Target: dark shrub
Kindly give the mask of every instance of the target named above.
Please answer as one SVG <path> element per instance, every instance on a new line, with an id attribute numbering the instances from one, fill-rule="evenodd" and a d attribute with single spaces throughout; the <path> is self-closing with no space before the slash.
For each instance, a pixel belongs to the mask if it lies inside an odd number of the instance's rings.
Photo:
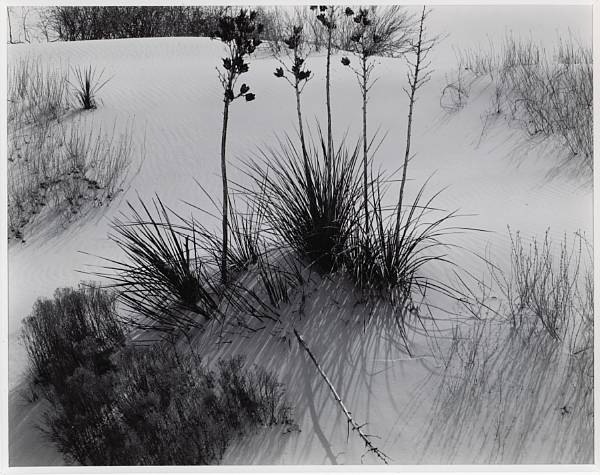
<path id="1" fill-rule="evenodd" d="M 46 393 L 52 404 L 52 410 L 46 414 L 47 435 L 66 456 L 84 465 L 193 465 L 218 464 L 231 441 L 256 427 L 291 423 L 291 411 L 285 400 L 282 387 L 273 376 L 261 369 L 244 370 L 242 357 L 220 361 L 216 372 L 209 371 L 192 353 L 177 354 L 172 346 L 155 345 L 151 347 L 128 347 L 113 357 L 116 368 L 102 376 L 86 368 L 78 368 L 62 389 L 54 388 Z"/>
<path id="2" fill-rule="evenodd" d="M 93 285 L 76 288 L 63 288 L 55 290 L 53 299 L 40 298 L 36 301 L 31 315 L 24 320 L 22 338 L 29 357 L 33 380 L 40 383 L 60 385 L 70 376 L 77 367 L 84 366 L 93 368 L 96 373 L 101 374 L 112 368 L 108 357 L 115 348 L 122 344 L 125 338 L 125 330 L 115 310 L 116 295 Z"/>
<path id="3" fill-rule="evenodd" d="M 124 38 L 160 37 L 181 36 L 211 36 L 215 29 L 219 19 L 231 7 L 221 6 L 56 6 L 41 10 L 42 14 L 54 34 L 61 40 L 67 41 Z"/>

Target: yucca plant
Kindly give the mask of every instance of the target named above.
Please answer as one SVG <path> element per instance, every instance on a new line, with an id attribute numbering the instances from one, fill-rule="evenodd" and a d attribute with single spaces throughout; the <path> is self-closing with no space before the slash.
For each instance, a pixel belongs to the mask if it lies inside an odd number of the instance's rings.
<path id="1" fill-rule="evenodd" d="M 139 327 L 156 329 L 165 332 L 170 332 L 191 327 L 201 327 L 204 320 L 219 319 L 219 305 L 222 288 L 213 277 L 215 270 L 205 255 L 207 230 L 194 223 L 191 229 L 183 223 L 173 222 L 176 215 L 168 210 L 159 197 L 152 201 L 153 211 L 140 199 L 141 212 L 128 202 L 131 216 L 127 221 L 117 218 L 112 223 L 112 233 L 108 236 L 124 251 L 125 259 L 106 259 L 109 263 L 99 275 L 112 279 L 112 286 L 120 291 L 120 299 L 133 314 L 134 323 Z"/>
<path id="2" fill-rule="evenodd" d="M 247 161 L 247 176 L 256 184 L 263 187 L 264 192 L 259 199 L 265 201 L 265 218 L 271 232 L 309 262 L 308 265 L 326 273 L 336 269 L 347 242 L 359 220 L 358 205 L 361 193 L 357 162 L 359 154 L 359 144 L 349 150 L 345 148 L 343 142 L 330 161 L 332 165 L 330 177 L 326 166 L 327 142 L 320 132 L 318 145 L 313 144 L 307 153 L 306 168 L 303 164 L 302 153 L 298 151 L 291 139 L 280 140 L 278 150 L 270 149 L 262 150 L 258 158 Z"/>
<path id="3" fill-rule="evenodd" d="M 393 306 L 402 309 L 412 307 L 413 298 L 415 293 L 423 295 L 430 290 L 442 293 L 447 296 L 455 295 L 449 285 L 423 272 L 423 268 L 429 263 L 440 262 L 454 265 L 447 255 L 449 246 L 444 238 L 451 234 L 471 230 L 471 228 L 452 226 L 450 222 L 459 215 L 455 212 L 443 212 L 431 205 L 441 192 L 436 193 L 425 202 L 423 196 L 427 182 L 420 188 L 413 202 L 400 212 L 396 208 L 388 209 L 383 206 L 383 196 L 382 185 L 386 182 L 379 176 L 372 180 L 373 196 L 372 211 L 373 225 L 370 233 L 364 233 L 364 226 L 357 226 L 345 254 L 345 261 L 351 277 L 359 289 L 368 294 L 389 300 Z"/>
<path id="4" fill-rule="evenodd" d="M 242 199 L 241 201 L 245 207 L 241 207 L 239 197 L 232 193 L 228 195 L 229 204 L 227 208 L 229 214 L 227 222 L 228 228 L 228 233 L 231 237 L 231 243 L 227 249 L 227 272 L 234 279 L 242 272 L 248 269 L 252 265 L 257 263 L 262 252 L 264 238 L 263 234 L 264 220 L 264 200 L 259 199 L 253 200 Z M 178 216 L 187 232 L 202 229 L 203 247 L 215 262 L 222 262 L 222 237 L 218 234 L 211 231 L 205 226 L 201 224 L 193 217 L 187 218 Z M 216 220 L 220 217 L 190 202 L 185 202 L 200 213 Z M 203 193 L 212 204 L 217 213 L 222 205 L 216 200 L 198 183 Z M 264 192 L 260 189 L 256 191 L 260 195 Z"/>
<path id="5" fill-rule="evenodd" d="M 104 70 L 97 73 L 97 70 L 90 65 L 86 68 L 77 67 L 73 69 L 74 74 L 77 81 L 73 83 L 69 81 L 69 83 L 74 89 L 75 96 L 78 104 L 85 110 L 95 109 L 97 107 L 96 94 L 109 82 L 111 78 L 103 80 Z"/>

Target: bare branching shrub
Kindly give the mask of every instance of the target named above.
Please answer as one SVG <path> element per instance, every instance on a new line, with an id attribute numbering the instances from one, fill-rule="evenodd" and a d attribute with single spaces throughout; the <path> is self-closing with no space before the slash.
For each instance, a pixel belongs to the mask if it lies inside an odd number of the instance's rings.
<path id="1" fill-rule="evenodd" d="M 455 328 L 445 363 L 445 368 L 431 427 L 427 431 L 428 448 L 449 463 L 590 463 L 593 459 L 593 316 L 592 265 L 591 248 L 579 233 L 570 246 L 565 238 L 555 250 L 547 236 L 542 244 L 534 242 L 527 248 L 518 234 L 512 237 L 513 246 L 510 270 L 504 273 L 490 263 L 491 282 L 479 286 L 481 293 L 474 292 L 472 301 L 468 306 L 475 322 Z M 541 443 L 546 450 L 540 453 Z"/>
<path id="2" fill-rule="evenodd" d="M 512 245 L 510 271 L 504 272 L 490 264 L 489 269 L 492 277 L 503 297 L 506 307 L 503 311 L 509 318 L 513 326 L 520 327 L 527 325 L 533 320 L 537 320 L 551 337 L 558 341 L 568 341 L 572 344 L 578 344 L 571 340 L 580 333 L 580 327 L 592 324 L 590 318 L 592 305 L 589 292 L 589 275 L 591 271 L 590 250 L 582 235 L 576 233 L 574 241 L 569 245 L 566 236 L 557 246 L 553 246 L 547 231 L 544 241 L 540 243 L 535 239 L 529 245 L 525 245 L 519 232 L 510 235 Z"/>

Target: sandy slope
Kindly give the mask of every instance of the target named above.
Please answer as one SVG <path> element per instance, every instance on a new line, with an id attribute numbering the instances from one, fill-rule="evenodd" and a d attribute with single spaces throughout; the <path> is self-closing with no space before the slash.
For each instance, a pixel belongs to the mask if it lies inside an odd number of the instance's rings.
<path id="1" fill-rule="evenodd" d="M 209 201 L 194 182 L 194 177 L 216 198 L 220 192 L 218 152 L 221 122 L 221 95 L 215 69 L 221 50 L 220 44 L 204 39 L 179 38 L 60 43 L 9 47 L 9 62 L 29 54 L 63 66 L 92 64 L 113 77 L 101 92 L 102 106 L 85 116 L 90 127 L 113 128 L 131 124 L 137 151 L 126 191 L 107 208 L 99 209 L 66 229 L 48 228 L 23 244 L 9 245 L 9 388 L 17 387 L 25 367 L 24 349 L 17 343 L 21 320 L 29 313 L 36 296 L 50 296 L 56 287 L 74 285 L 86 276 L 77 272 L 100 262 L 86 253 L 110 257 L 118 252 L 106 238 L 110 220 L 125 208 L 126 201 L 158 194 L 167 204 L 182 212 L 190 211 L 184 200 L 210 208 Z M 412 195 L 430 175 L 429 193 L 448 187 L 437 202 L 440 207 L 473 215 L 459 219 L 460 224 L 488 230 L 453 238 L 472 253 L 488 250 L 501 262 L 510 250 L 506 225 L 526 235 L 541 237 L 548 227 L 553 238 L 582 229 L 592 236 L 592 193 L 589 185 L 564 174 L 554 176 L 562 157 L 559 149 L 530 141 L 520 129 L 501 118 L 491 118 L 483 130 L 491 92 L 483 81 L 475 83 L 467 107 L 451 115 L 440 108 L 440 94 L 450 70 L 439 70 L 420 94 L 416 112 L 409 190 Z M 435 380 L 435 365 L 427 358 L 411 360 L 383 338 L 386 326 L 380 325 L 363 334 L 362 324 L 349 318 L 358 311 L 349 300 L 341 312 L 346 318 L 336 318 L 335 306 L 310 313 L 300 324 L 360 422 L 369 421 L 369 432 L 382 436 L 381 445 L 396 463 L 428 462 L 414 442 L 432 401 L 431 385 Z M 247 352 L 250 360 L 278 371 L 297 409 L 297 420 L 303 432 L 279 436 L 277 428 L 244 442 L 242 450 L 230 449 L 226 463 L 360 463 L 363 452 L 359 438 L 346 434 L 346 424 L 328 393 L 295 342 L 265 342 L 266 333 L 257 340 L 240 339 L 236 344 L 209 350 L 211 358 L 225 352 Z M 293 133 L 295 121 L 292 92 L 285 82 L 273 77 L 276 61 L 266 58 L 252 60 L 250 72 L 244 78 L 258 97 L 252 104 L 236 103 L 231 110 L 229 152 L 232 165 L 261 145 L 273 144 L 275 134 Z M 387 134 L 374 162 L 388 171 L 397 168 L 403 155 L 407 102 L 401 90 L 405 76 L 402 62 L 382 59 L 369 105 L 370 128 Z M 333 70 L 334 134 L 337 139 L 347 132 L 351 144 L 361 124 L 356 79 L 335 60 Z M 51 464 L 61 459 L 51 450 L 38 450 L 40 440 L 29 423 L 36 413 L 22 415 L 11 395 L 11 464 Z M 308 64 L 317 76 L 308 86 L 302 100 L 308 124 L 315 130 L 315 117 L 324 124 L 324 59 L 316 56 Z M 468 252 L 455 250 L 457 262 L 477 274 L 483 271 L 480 261 Z M 231 180 L 243 180 L 243 175 L 231 166 Z M 325 295 L 320 289 L 320 298 L 331 299 L 344 291 Z M 543 452 L 531 460 L 544 461 Z"/>

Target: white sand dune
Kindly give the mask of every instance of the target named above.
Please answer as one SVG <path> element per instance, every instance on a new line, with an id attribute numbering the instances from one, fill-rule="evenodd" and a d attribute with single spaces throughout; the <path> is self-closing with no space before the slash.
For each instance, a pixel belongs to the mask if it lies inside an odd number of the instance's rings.
<path id="1" fill-rule="evenodd" d="M 126 210 L 126 202 L 159 195 L 166 204 L 183 213 L 191 212 L 184 200 L 212 210 L 194 178 L 216 199 L 220 194 L 219 159 L 222 95 L 215 70 L 222 50 L 220 43 L 198 38 L 166 38 L 21 45 L 9 47 L 9 64 L 28 54 L 62 67 L 91 64 L 112 78 L 101 92 L 99 109 L 85 114 L 89 126 L 110 129 L 130 124 L 136 149 L 136 161 L 131 167 L 126 190 L 110 206 L 99 209 L 65 229 L 48 228 L 9 247 L 9 375 L 11 421 L 10 465 L 51 465 L 61 462 L 60 454 L 45 445 L 33 426 L 41 410 L 20 407 L 16 392 L 26 367 L 26 355 L 18 340 L 22 319 L 28 315 L 37 296 L 51 296 L 55 288 L 92 278 L 78 272 L 102 262 L 93 256 L 115 257 L 119 251 L 106 237 L 113 217 Z M 547 228 L 555 241 L 580 229 L 592 236 L 592 186 L 565 174 L 552 175 L 566 155 L 560 148 L 549 146 L 549 142 L 533 143 L 521 129 L 501 118 L 491 119 L 482 131 L 492 92 L 483 80 L 474 84 L 467 106 L 452 115 L 440 108 L 440 95 L 448 69 L 437 71 L 418 97 L 412 150 L 417 154 L 409 167 L 409 193 L 413 196 L 430 175 L 429 194 L 448 186 L 436 205 L 470 215 L 457 220 L 458 224 L 487 230 L 454 237 L 457 243 L 476 254 L 488 251 L 502 263 L 511 249 L 506 225 L 522 232 L 525 238 L 542 237 Z M 376 441 L 395 463 L 440 463 L 417 443 L 432 404 L 438 370 L 424 339 L 416 342 L 420 358 L 410 359 L 386 338 L 386 326 L 377 321 L 363 333 L 360 306 L 353 308 L 352 297 L 338 308 L 331 300 L 344 295 L 344 289 L 328 292 L 308 289 L 313 308 L 305 317 L 289 314 L 299 327 L 359 422 L 368 422 L 368 432 L 382 437 Z M 230 353 L 246 353 L 249 361 L 276 371 L 287 387 L 301 431 L 282 435 L 280 427 L 262 432 L 229 448 L 224 464 L 284 464 L 377 463 L 370 455 L 365 458 L 361 439 L 347 432 L 347 423 L 323 383 L 295 341 L 278 341 L 265 332 L 253 339 L 237 338 L 229 345 L 210 345 L 210 332 L 197 343 L 207 350 L 209 359 Z M 262 145 L 274 145 L 276 135 L 294 134 L 295 117 L 293 93 L 287 84 L 272 76 L 277 63 L 266 56 L 252 60 L 250 71 L 243 79 L 256 94 L 256 102 L 233 104 L 229 129 L 230 178 L 236 182 L 245 178 L 234 166 Z M 405 81 L 405 66 L 400 60 L 382 59 L 378 68 L 379 80 L 373 89 L 369 106 L 369 128 L 388 134 L 373 161 L 384 170 L 399 168 L 404 152 L 407 101 L 401 89 Z M 335 57 L 333 65 L 334 138 L 339 139 L 346 131 L 351 146 L 360 128 L 359 92 L 354 77 Z M 309 83 L 303 96 L 304 113 L 314 132 L 316 118 L 324 124 L 324 57 L 314 56 L 308 62 L 317 77 Z M 455 249 L 454 259 L 475 275 L 483 271 L 482 262 L 469 253 Z M 548 450 L 539 450 L 525 460 L 532 463 L 552 460 Z"/>

